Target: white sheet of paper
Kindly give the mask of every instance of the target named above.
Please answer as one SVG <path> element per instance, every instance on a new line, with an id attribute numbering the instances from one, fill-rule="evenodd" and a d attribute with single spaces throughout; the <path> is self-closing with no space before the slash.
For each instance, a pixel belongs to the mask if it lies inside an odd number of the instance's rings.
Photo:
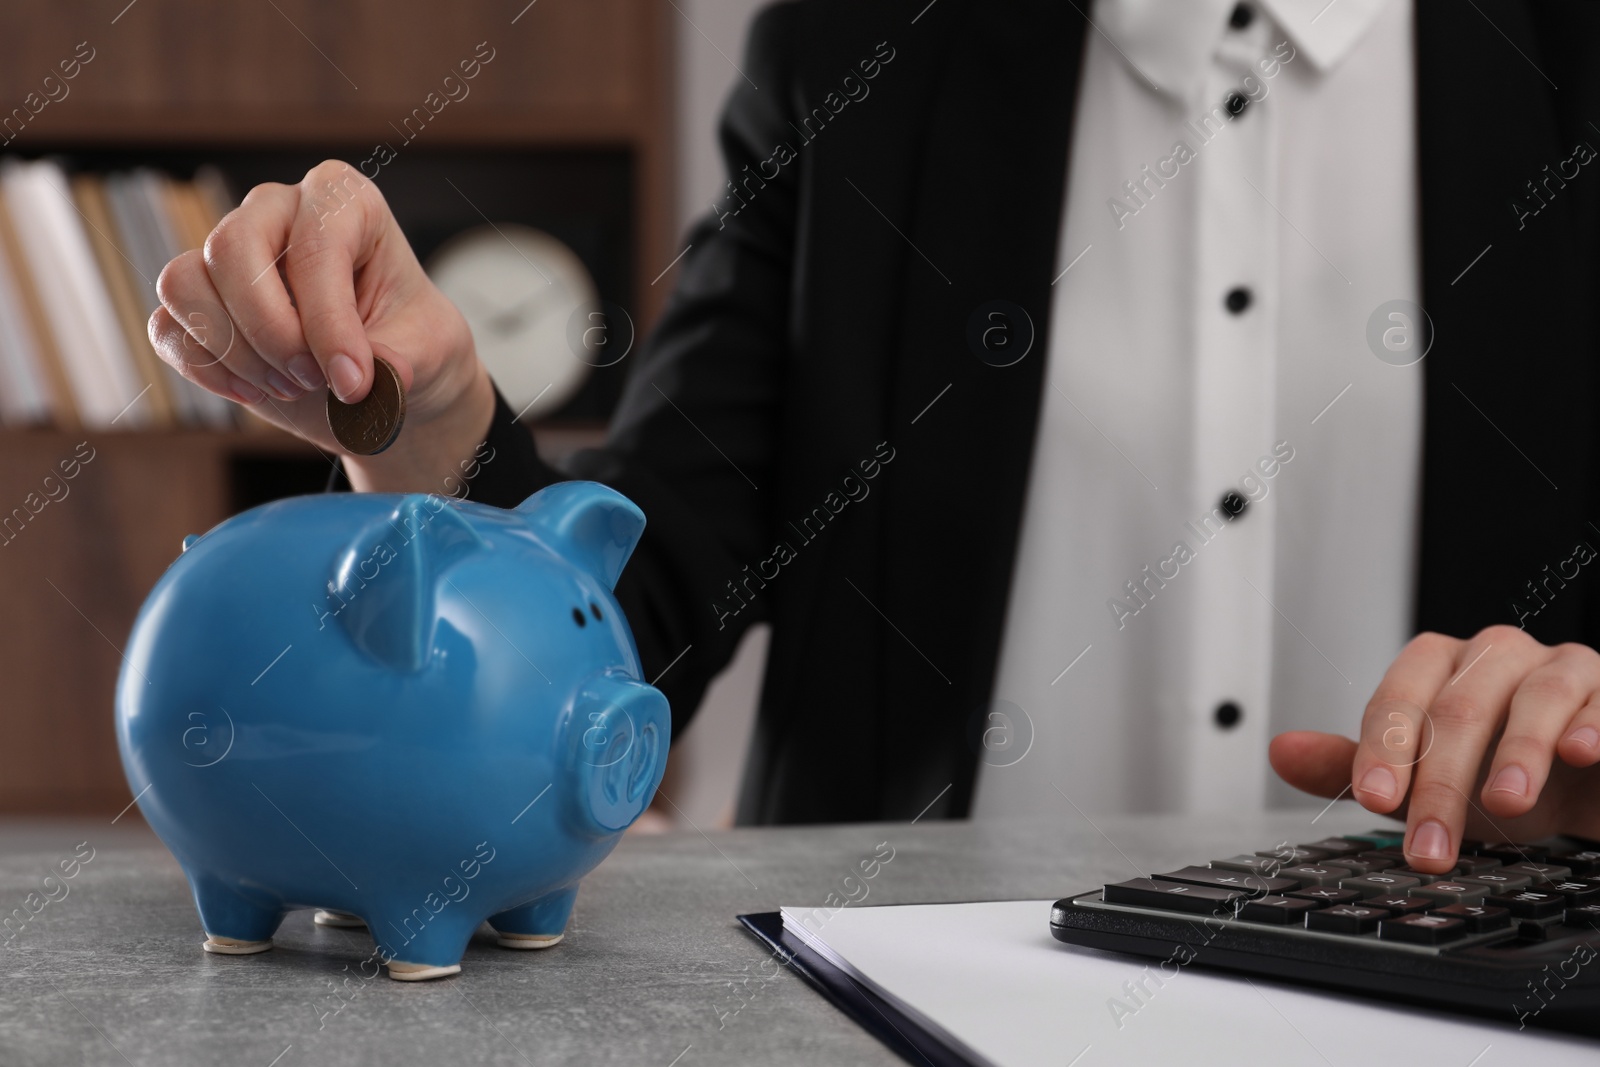
<path id="1" fill-rule="evenodd" d="M 782 908 L 786 925 L 826 958 L 979 1061 L 1004 1067 L 1104 1067 L 1108 1065 L 1270 1064 L 1274 1067 L 1370 1067 L 1375 1063 L 1449 1067 L 1555 1067 L 1600 1063 L 1600 1042 L 1501 1024 L 1232 974 L 1176 966 L 1057 943 L 1048 930 L 1051 901 L 1008 901 L 831 909 Z"/>

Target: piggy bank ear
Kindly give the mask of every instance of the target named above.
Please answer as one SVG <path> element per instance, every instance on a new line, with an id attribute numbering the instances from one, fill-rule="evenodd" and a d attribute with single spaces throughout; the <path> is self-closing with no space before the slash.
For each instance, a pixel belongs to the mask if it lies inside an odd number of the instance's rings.
<path id="1" fill-rule="evenodd" d="M 548 486 L 524 500 L 516 509 L 532 532 L 551 549 L 601 580 L 609 589 L 614 586 L 642 533 L 645 523 L 643 512 L 623 495 L 599 483 L 584 481 L 569 481 Z"/>
<path id="2" fill-rule="evenodd" d="M 330 588 L 343 604 L 336 616 L 358 648 L 397 671 L 416 672 L 426 664 L 432 649 L 436 619 L 435 590 L 440 574 L 454 562 L 484 547 L 484 541 L 454 506 L 438 495 L 413 494 L 402 497 L 393 512 L 364 526 L 337 559 Z"/>

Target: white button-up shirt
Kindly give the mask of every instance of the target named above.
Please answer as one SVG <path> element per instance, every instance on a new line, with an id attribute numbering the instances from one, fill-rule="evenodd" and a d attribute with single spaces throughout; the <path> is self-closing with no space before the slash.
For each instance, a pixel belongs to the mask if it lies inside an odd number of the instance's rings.
<path id="1" fill-rule="evenodd" d="M 1401 0 L 1255 0 L 1242 28 L 1232 0 L 1099 0 L 1093 7 L 1076 107 L 1041 414 L 975 811 L 978 818 L 1060 811 L 1127 811 L 1222 812 L 1258 809 L 1297 796 L 1270 773 L 1265 750 L 1274 732 L 1306 727 L 1355 735 L 1364 703 L 1410 632 L 1421 440 L 1422 364 L 1412 362 L 1424 328 L 1401 302 L 1420 299 L 1412 7 Z M 1230 491 L 1249 505 L 1231 522 L 1219 502 Z"/>

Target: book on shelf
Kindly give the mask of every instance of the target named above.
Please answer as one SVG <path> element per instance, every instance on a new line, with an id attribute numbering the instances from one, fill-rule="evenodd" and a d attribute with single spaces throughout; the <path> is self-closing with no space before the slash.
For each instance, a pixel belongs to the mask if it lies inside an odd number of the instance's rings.
<path id="1" fill-rule="evenodd" d="M 178 423 L 174 410 L 173 394 L 178 390 L 169 377 L 177 375 L 156 354 L 147 337 L 146 326 L 148 315 L 128 276 L 123 255 L 114 236 L 116 230 L 102 180 L 96 175 L 81 174 L 72 178 L 73 197 L 86 225 L 110 301 L 129 353 L 136 364 L 147 390 L 145 397 L 155 425 L 167 428 Z"/>
<path id="2" fill-rule="evenodd" d="M 28 268 L 35 273 L 38 293 L 81 420 L 88 429 L 111 429 L 120 418 L 136 429 L 149 425 L 148 411 L 136 403 L 142 386 L 115 327 L 104 283 L 94 263 L 83 225 L 79 224 L 61 169 L 45 162 L 25 164 L 13 160 L 0 164 L 0 179 Z"/>
<path id="3" fill-rule="evenodd" d="M 0 425 L 71 425 L 76 419 L 72 412 L 61 412 L 55 383 L 47 379 L 39 339 L 34 333 L 30 312 L 10 264 L 3 190 L 0 190 Z"/>
<path id="4" fill-rule="evenodd" d="M 21 240 L 11 221 L 15 213 L 4 185 L 0 183 L 0 251 L 7 260 L 7 278 L 14 286 L 7 298 L 24 312 L 18 322 L 25 328 L 21 332 L 33 341 L 32 347 L 19 346 L 16 351 L 19 359 L 31 359 L 33 363 L 28 372 L 45 383 L 51 421 L 62 429 L 77 429 L 81 423 L 43 305 L 34 273 L 29 267 L 21 245 Z"/>
<path id="5" fill-rule="evenodd" d="M 188 427 L 230 429 L 240 423 L 235 404 L 193 384 L 157 356 L 145 328 L 159 302 L 155 281 L 171 258 L 199 246 L 233 204 L 219 172 L 203 167 L 192 180 L 179 180 L 145 167 L 128 172 L 68 174 L 57 160 L 0 159 L 0 425 L 39 425 L 106 430 Z"/>

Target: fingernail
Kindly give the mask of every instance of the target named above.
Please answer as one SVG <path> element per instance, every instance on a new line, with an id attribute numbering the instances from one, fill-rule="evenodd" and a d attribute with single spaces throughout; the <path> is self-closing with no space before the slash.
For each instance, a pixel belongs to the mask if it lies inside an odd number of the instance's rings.
<path id="1" fill-rule="evenodd" d="M 1600 731 L 1591 726 L 1582 726 L 1568 735 L 1568 740 L 1579 744 L 1586 748 L 1592 749 L 1600 744 Z"/>
<path id="2" fill-rule="evenodd" d="M 1521 768 L 1515 765 L 1508 765 L 1497 774 L 1490 785 L 1490 792 L 1506 792 L 1520 797 L 1526 795 L 1529 784 L 1526 772 Z"/>
<path id="3" fill-rule="evenodd" d="M 1387 767 L 1377 766 L 1368 771 L 1361 780 L 1359 788 L 1362 792 L 1370 794 L 1381 800 L 1386 801 L 1393 799 L 1397 791 L 1397 782 L 1393 773 Z"/>
<path id="4" fill-rule="evenodd" d="M 334 392 L 342 400 L 346 400 L 361 384 L 361 374 L 357 365 L 351 357 L 341 353 L 333 356 L 328 362 L 328 376 Z"/>
<path id="5" fill-rule="evenodd" d="M 265 376 L 267 387 L 275 393 L 279 398 L 287 401 L 296 399 L 303 395 L 304 391 L 296 384 L 290 381 L 274 370 L 268 370 Z"/>
<path id="6" fill-rule="evenodd" d="M 264 401 L 265 396 L 260 390 L 250 383 L 242 379 L 235 379 L 231 384 L 231 388 L 235 396 L 247 405 L 255 405 Z"/>
<path id="7" fill-rule="evenodd" d="M 1421 858 L 1437 860 L 1448 858 L 1450 851 L 1450 840 L 1448 831 L 1438 821 L 1430 820 L 1418 826 L 1412 838 L 1410 853 Z"/>
<path id="8" fill-rule="evenodd" d="M 287 361 L 286 368 L 291 376 L 306 390 L 320 389 L 328 383 L 314 358 L 307 354 L 298 354 Z"/>

